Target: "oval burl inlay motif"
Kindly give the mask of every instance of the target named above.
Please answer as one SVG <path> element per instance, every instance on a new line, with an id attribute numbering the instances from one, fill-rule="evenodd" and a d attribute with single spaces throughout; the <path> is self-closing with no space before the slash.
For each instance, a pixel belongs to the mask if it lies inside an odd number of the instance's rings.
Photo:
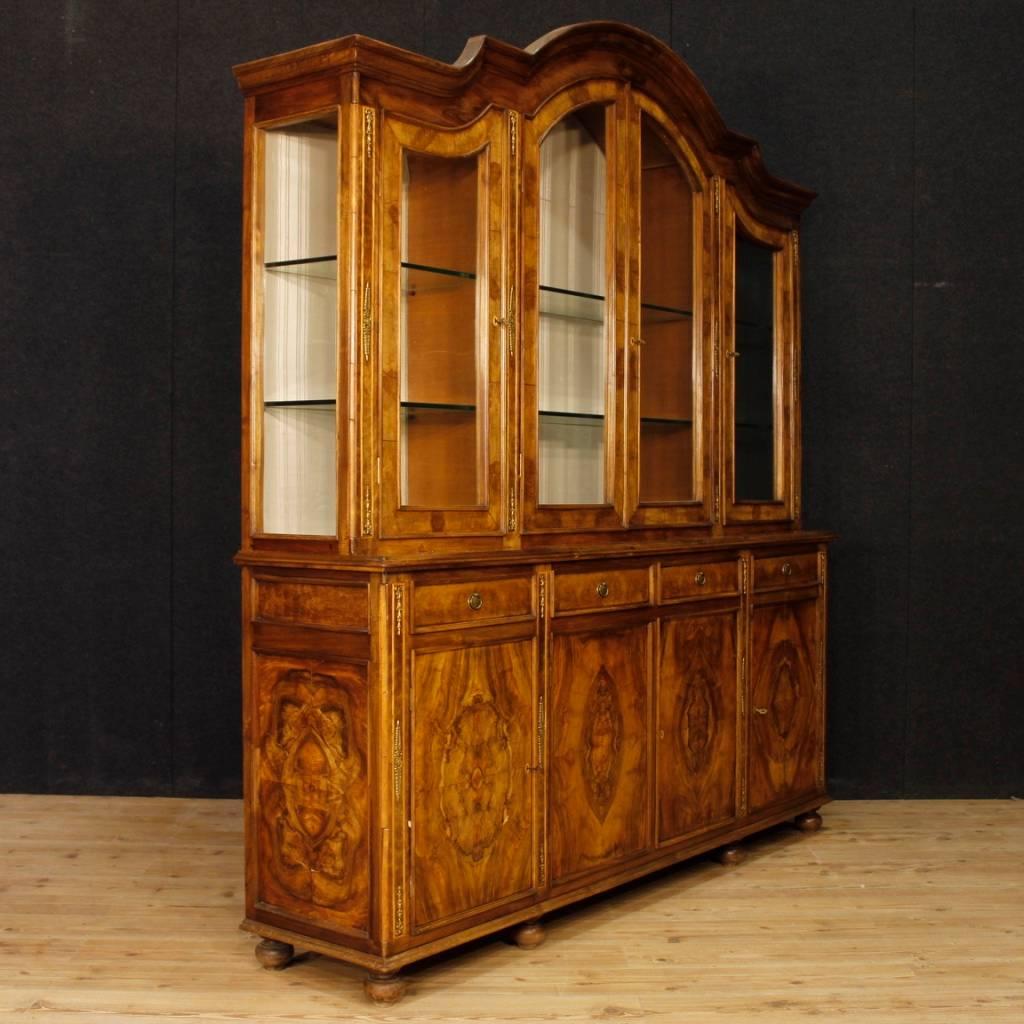
<path id="1" fill-rule="evenodd" d="M 493 702 L 481 693 L 475 693 L 459 712 L 446 735 L 441 772 L 441 809 L 446 835 L 463 855 L 479 862 L 493 845 L 508 819 L 511 794 L 511 749 L 507 723 Z"/>
<path id="2" fill-rule="evenodd" d="M 771 689 L 769 705 L 776 730 L 783 739 L 787 738 L 792 730 L 796 720 L 799 703 L 798 663 L 799 655 L 794 646 L 788 639 L 778 644 L 773 653 L 773 665 Z"/>
<path id="3" fill-rule="evenodd" d="M 350 814 L 345 795 L 353 780 L 362 773 L 362 762 L 351 743 L 351 722 L 346 693 L 332 676 L 298 670 L 286 673 L 276 688 L 269 730 L 262 750 L 265 779 L 272 787 L 261 808 L 274 840 L 275 854 L 271 862 L 277 880 L 291 895 L 322 905 L 336 905 L 349 895 L 352 852 L 363 836 L 359 816 Z"/>
<path id="4" fill-rule="evenodd" d="M 618 690 L 614 680 L 603 666 L 592 682 L 583 717 L 583 755 L 582 766 L 587 800 L 593 812 L 602 822 L 606 819 L 618 786 L 622 763 L 623 719 Z"/>
<path id="5" fill-rule="evenodd" d="M 687 766 L 692 773 L 699 774 L 706 769 L 710 757 L 715 716 L 711 682 L 705 670 L 701 669 L 695 674 L 680 701 L 679 731 L 682 741 L 682 747 Z"/>

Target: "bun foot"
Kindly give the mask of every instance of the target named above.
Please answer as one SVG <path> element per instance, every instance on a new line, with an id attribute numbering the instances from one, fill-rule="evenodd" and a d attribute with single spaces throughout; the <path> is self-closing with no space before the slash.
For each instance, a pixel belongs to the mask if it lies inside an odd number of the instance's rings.
<path id="1" fill-rule="evenodd" d="M 294 955 L 294 947 L 289 944 L 269 939 L 264 939 L 255 946 L 254 954 L 256 958 L 265 969 L 272 970 L 278 970 L 284 968 L 292 959 Z"/>
<path id="2" fill-rule="evenodd" d="M 538 921 L 531 921 L 518 926 L 513 932 L 512 939 L 520 949 L 533 949 L 544 943 L 545 933 L 543 925 Z"/>
<path id="3" fill-rule="evenodd" d="M 819 831 L 822 826 L 822 820 L 820 814 L 815 810 L 798 815 L 795 819 L 794 823 L 796 828 L 802 832 L 811 833 Z"/>
<path id="4" fill-rule="evenodd" d="M 718 861 L 725 866 L 734 866 L 743 862 L 746 856 L 746 852 L 744 848 L 737 844 L 730 844 L 719 848 L 716 854 Z"/>
<path id="5" fill-rule="evenodd" d="M 399 1001 L 405 993 L 406 986 L 405 981 L 396 974 L 369 972 L 364 981 L 364 992 L 369 999 L 376 1004 L 381 1005 L 393 1004 Z"/>

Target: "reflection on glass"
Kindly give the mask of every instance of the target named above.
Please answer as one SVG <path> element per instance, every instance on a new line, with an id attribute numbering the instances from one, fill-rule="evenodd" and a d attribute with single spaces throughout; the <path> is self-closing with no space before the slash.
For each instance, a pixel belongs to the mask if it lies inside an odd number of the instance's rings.
<path id="1" fill-rule="evenodd" d="M 479 505 L 485 501 L 479 463 L 481 426 L 478 415 L 486 362 L 479 348 L 477 260 L 478 157 L 450 158 L 407 152 L 403 162 L 403 240 L 401 282 L 401 378 L 400 383 L 401 505 L 434 508 Z"/>
<path id="2" fill-rule="evenodd" d="M 688 501 L 694 498 L 693 393 L 693 191 L 678 161 L 666 145 L 652 119 L 643 114 L 641 144 L 641 334 L 644 344 L 640 353 L 640 430 L 639 497 L 643 503 Z"/>
<path id="3" fill-rule="evenodd" d="M 337 124 L 333 116 L 266 131 L 263 138 L 265 192 L 263 199 L 264 242 L 262 372 L 263 402 L 262 474 L 263 478 L 262 530 L 267 534 L 334 535 L 336 531 L 336 427 L 337 271 L 336 244 Z"/>
<path id="4" fill-rule="evenodd" d="M 734 375 L 735 413 L 735 497 L 737 501 L 775 500 L 774 410 L 774 250 L 740 235 L 736 247 L 736 309 Z"/>
<path id="5" fill-rule="evenodd" d="M 552 128 L 541 145 L 539 353 L 539 500 L 541 504 L 602 504 L 606 501 L 605 481 L 606 336 L 605 325 L 605 212 L 606 208 L 605 137 L 606 108 L 594 105 L 568 116 Z"/>

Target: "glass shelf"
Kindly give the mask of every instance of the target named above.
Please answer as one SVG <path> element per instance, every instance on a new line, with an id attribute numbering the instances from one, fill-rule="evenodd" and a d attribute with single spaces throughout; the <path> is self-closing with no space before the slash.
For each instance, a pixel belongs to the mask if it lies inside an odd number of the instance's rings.
<path id="1" fill-rule="evenodd" d="M 473 286 L 468 282 L 475 282 L 477 275 L 471 272 L 402 261 L 400 265 L 402 273 L 402 294 L 408 298 L 413 298 L 420 294 L 429 294 L 470 289 L 469 295 Z"/>
<path id="2" fill-rule="evenodd" d="M 542 316 L 563 319 L 587 321 L 603 325 L 605 319 L 604 306 L 604 296 L 583 292 L 541 285 L 539 311 Z"/>
<path id="3" fill-rule="evenodd" d="M 691 310 L 657 305 L 649 303 L 641 303 L 641 319 L 644 325 L 674 322 L 693 319 L 693 314 Z"/>
<path id="4" fill-rule="evenodd" d="M 264 402 L 264 408 L 316 408 L 320 409 L 328 407 L 333 407 L 337 404 L 335 399 L 300 399 L 296 400 L 272 400 Z"/>
<path id="5" fill-rule="evenodd" d="M 415 401 L 403 401 L 399 404 L 403 410 L 431 410 L 461 412 L 475 412 L 477 406 L 470 404 L 442 403 Z"/>
<path id="6" fill-rule="evenodd" d="M 269 261 L 264 264 L 265 270 L 288 273 L 302 276 L 335 279 L 337 272 L 336 266 L 338 258 L 334 255 L 328 255 L 302 259 Z"/>
<path id="7" fill-rule="evenodd" d="M 539 410 L 539 416 L 544 417 L 566 418 L 596 421 L 603 421 L 605 418 L 604 414 L 568 411 L 544 410 Z"/>
<path id="8" fill-rule="evenodd" d="M 654 417 L 641 416 L 640 421 L 643 424 L 677 426 L 692 426 L 692 419 L 684 418 L 676 418 Z"/>

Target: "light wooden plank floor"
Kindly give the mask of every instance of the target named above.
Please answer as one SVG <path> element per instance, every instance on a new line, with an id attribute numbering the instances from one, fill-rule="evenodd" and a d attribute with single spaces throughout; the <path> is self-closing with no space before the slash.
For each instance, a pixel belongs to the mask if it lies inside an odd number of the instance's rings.
<path id="1" fill-rule="evenodd" d="M 699 1024 L 791 1022 L 810 1018 L 890 1024 L 1024 1023 L 1024 801 L 843 802 L 824 808 L 825 831 L 807 837 L 785 828 L 748 842 L 748 861 L 733 869 L 703 859 L 555 917 L 545 945 L 529 953 L 493 939 L 415 970 L 406 999 L 394 1008 L 377 1008 L 363 1000 L 360 971 L 312 956 L 279 973 L 265 972 L 252 959 L 253 938 L 236 930 L 242 907 L 241 815 L 238 801 L 1 796 L 0 801 L 0 1020 L 18 1022 L 319 1021 L 434 1022 L 644 1020 Z"/>

